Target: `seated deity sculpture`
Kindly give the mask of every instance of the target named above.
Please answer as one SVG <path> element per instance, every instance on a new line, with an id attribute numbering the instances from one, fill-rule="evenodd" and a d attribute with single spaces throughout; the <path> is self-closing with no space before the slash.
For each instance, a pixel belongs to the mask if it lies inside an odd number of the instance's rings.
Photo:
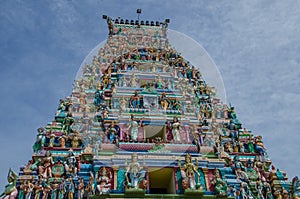
<path id="1" fill-rule="evenodd" d="M 212 183 L 215 187 L 214 189 L 216 194 L 219 196 L 227 196 L 227 191 L 228 187 L 226 181 L 222 180 L 221 176 L 220 175 L 218 170 L 216 169 L 214 173 L 214 175 L 215 175 L 213 180 Z"/>
<path id="2" fill-rule="evenodd" d="M 190 154 L 186 154 L 185 158 L 185 162 L 183 166 L 182 167 L 180 161 L 178 162 L 180 170 L 180 173 L 182 177 L 182 187 L 185 189 L 196 189 L 200 187 L 200 174 L 198 171 L 198 164 L 196 160 L 196 164 L 193 164 Z M 198 183 L 196 185 L 196 177 L 198 177 L 197 179 Z"/>
<path id="3" fill-rule="evenodd" d="M 145 179 L 146 175 L 146 171 L 141 167 L 138 161 L 138 158 L 137 153 L 133 153 L 131 158 L 131 162 L 128 165 L 126 169 L 125 176 L 127 188 L 136 189 L 141 189 L 146 187 L 147 182 Z"/>
<path id="4" fill-rule="evenodd" d="M 117 138 L 120 136 L 120 129 L 118 125 L 117 126 L 113 120 L 112 122 L 108 127 L 106 130 L 106 134 L 107 138 L 108 139 L 110 143 L 116 143 Z"/>
<path id="5" fill-rule="evenodd" d="M 46 151 L 45 156 L 45 157 L 41 159 L 38 167 L 39 173 L 41 175 L 45 178 L 52 177 L 52 167 L 54 163 L 52 156 L 50 151 Z"/>
<path id="6" fill-rule="evenodd" d="M 97 189 L 100 195 L 104 194 L 108 194 L 110 191 L 111 186 L 111 182 L 112 176 L 110 171 L 104 167 L 100 168 L 99 173 L 97 177 Z"/>
<path id="7" fill-rule="evenodd" d="M 142 97 L 138 95 L 138 93 L 139 92 L 135 91 L 134 95 L 130 97 L 129 106 L 131 108 L 142 108 L 143 106 L 142 101 Z"/>
<path id="8" fill-rule="evenodd" d="M 163 92 L 162 95 L 161 95 L 159 100 L 160 100 L 161 109 L 162 107 L 164 110 L 168 110 L 167 109 L 170 103 L 168 98 L 167 97 L 165 92 Z"/>

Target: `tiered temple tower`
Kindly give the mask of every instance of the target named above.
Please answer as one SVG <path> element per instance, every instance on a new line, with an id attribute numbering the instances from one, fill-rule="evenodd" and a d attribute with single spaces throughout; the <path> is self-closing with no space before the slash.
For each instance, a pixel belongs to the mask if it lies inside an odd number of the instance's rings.
<path id="1" fill-rule="evenodd" d="M 98 50 L 98 54 L 82 68 L 81 74 L 75 81 L 71 95 L 60 100 L 54 119 L 45 126 L 38 129 L 32 157 L 25 166 L 20 167 L 19 175 L 10 170 L 8 176 L 9 183 L 6 187 L 3 197 L 33 198 L 38 199 L 115 197 L 114 198 L 134 197 L 165 198 L 210 198 L 219 197 L 242 198 L 271 198 L 299 196 L 299 179 L 294 177 L 292 185 L 288 180 L 285 173 L 275 168 L 268 156 L 261 137 L 244 128 L 238 119 L 233 106 L 229 107 L 216 97 L 214 88 L 207 83 L 199 70 L 185 59 L 169 43 L 167 35 L 168 19 L 163 22 L 125 20 L 120 18 L 114 19 L 103 15 L 108 25 L 109 33 L 106 44 Z"/>

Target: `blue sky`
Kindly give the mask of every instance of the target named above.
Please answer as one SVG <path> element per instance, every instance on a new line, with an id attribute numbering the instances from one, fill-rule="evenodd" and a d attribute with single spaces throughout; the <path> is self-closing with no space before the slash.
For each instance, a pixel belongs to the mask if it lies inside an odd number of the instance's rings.
<path id="1" fill-rule="evenodd" d="M 11 0 L 1 0 L 0 5 L 0 108 L 1 112 L 0 121 L 0 191 L 5 186 L 7 170 L 12 167 L 16 170 L 30 159 L 37 128 L 53 120 L 59 99 L 71 94 L 72 84 L 81 63 L 90 50 L 107 37 L 106 23 L 102 19 L 102 15 L 106 14 L 112 17 L 137 18 L 136 9 L 141 7 L 143 11 L 140 19 L 158 20 L 171 19 L 170 28 L 181 32 L 191 37 L 198 42 L 205 48 L 217 65 L 223 78 L 227 94 L 227 99 L 236 109 L 239 118 L 246 128 L 250 129 L 256 134 L 261 134 L 275 167 L 286 171 L 290 177 L 300 174 L 299 168 L 300 162 L 300 131 L 300 87 L 300 2 L 295 0 L 246 0 L 236 1 L 186 0 L 158 1 L 142 0 L 138 1 L 126 0 L 115 1 L 107 0 L 98 1 L 62 0 L 45 1 L 29 0 L 25 1 Z"/>

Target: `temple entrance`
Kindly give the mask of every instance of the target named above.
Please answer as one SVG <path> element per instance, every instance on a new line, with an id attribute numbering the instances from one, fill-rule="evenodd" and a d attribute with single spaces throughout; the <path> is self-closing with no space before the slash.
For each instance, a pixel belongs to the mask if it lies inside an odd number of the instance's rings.
<path id="1" fill-rule="evenodd" d="M 174 194 L 176 193 L 175 188 L 175 184 L 174 177 L 173 168 L 149 168 L 149 175 L 150 193 L 153 194 Z"/>

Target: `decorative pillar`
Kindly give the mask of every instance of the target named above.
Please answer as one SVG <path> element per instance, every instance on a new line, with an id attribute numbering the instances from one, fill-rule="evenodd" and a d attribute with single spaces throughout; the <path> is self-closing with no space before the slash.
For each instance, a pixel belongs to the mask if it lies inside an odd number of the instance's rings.
<path id="1" fill-rule="evenodd" d="M 117 174 L 119 167 L 120 166 L 114 165 L 112 166 L 113 172 L 113 190 L 116 190 L 117 188 Z"/>
<path id="2" fill-rule="evenodd" d="M 206 190 L 209 191 L 209 186 L 208 179 L 209 181 L 208 176 L 208 168 L 202 168 L 202 170 L 204 174 L 206 186 Z"/>

